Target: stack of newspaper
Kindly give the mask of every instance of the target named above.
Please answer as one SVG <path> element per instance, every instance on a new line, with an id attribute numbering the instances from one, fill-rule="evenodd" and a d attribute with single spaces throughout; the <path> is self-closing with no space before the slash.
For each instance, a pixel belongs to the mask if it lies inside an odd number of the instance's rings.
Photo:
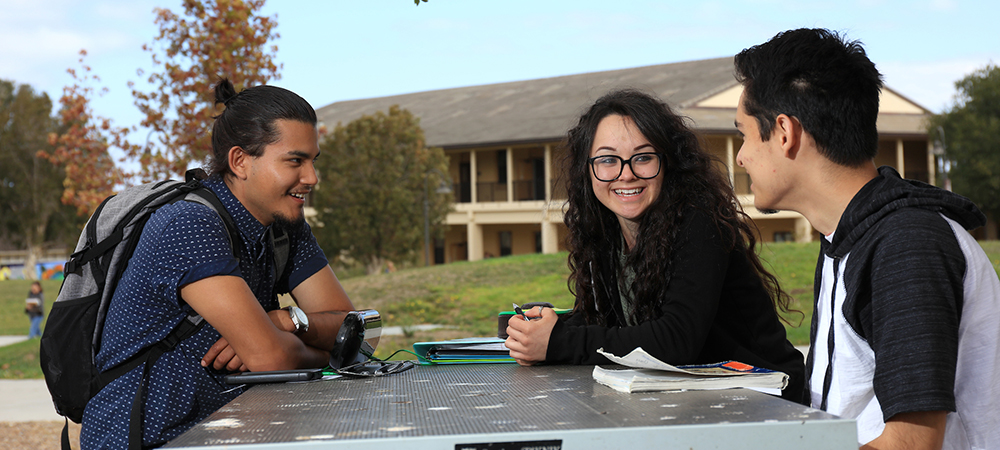
<path id="1" fill-rule="evenodd" d="M 618 391 L 627 393 L 636 392 L 676 390 L 748 388 L 775 395 L 780 395 L 780 391 L 786 387 L 788 382 L 787 374 L 734 361 L 728 361 L 705 365 L 673 366 L 663 362 L 651 356 L 640 347 L 623 357 L 614 356 L 600 349 L 597 351 L 613 362 L 632 368 L 629 369 L 606 369 L 596 365 L 592 374 L 596 381 Z"/>

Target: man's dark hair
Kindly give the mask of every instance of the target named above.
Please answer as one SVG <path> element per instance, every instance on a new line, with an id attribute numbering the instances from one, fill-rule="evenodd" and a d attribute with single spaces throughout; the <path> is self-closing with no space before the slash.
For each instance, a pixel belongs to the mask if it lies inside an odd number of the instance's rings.
<path id="1" fill-rule="evenodd" d="M 859 41 L 849 41 L 837 33 L 824 29 L 798 29 L 781 32 L 766 43 L 745 49 L 735 57 L 736 78 L 744 87 L 743 105 L 747 114 L 756 118 L 762 140 L 769 140 L 777 115 L 784 114 L 796 118 L 815 141 L 822 155 L 839 165 L 855 167 L 873 159 L 878 151 L 878 134 L 876 126 L 882 82 L 882 76 L 868 57 Z"/>
<path id="2" fill-rule="evenodd" d="M 223 103 L 226 107 L 215 119 L 212 131 L 213 155 L 208 167 L 209 173 L 213 175 L 225 175 L 231 172 L 228 161 L 228 151 L 235 146 L 240 146 L 249 156 L 258 157 L 262 155 L 265 147 L 276 142 L 280 139 L 275 123 L 278 119 L 297 121 L 316 125 L 317 119 L 315 111 L 308 102 L 298 95 L 288 90 L 274 86 L 262 85 L 249 88 L 237 93 L 231 81 L 224 78 L 214 87 L 215 104 Z"/>

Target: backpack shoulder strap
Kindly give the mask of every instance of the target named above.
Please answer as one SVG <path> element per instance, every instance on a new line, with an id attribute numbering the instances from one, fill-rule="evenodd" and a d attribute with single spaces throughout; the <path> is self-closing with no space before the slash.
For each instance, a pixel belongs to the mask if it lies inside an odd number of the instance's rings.
<path id="1" fill-rule="evenodd" d="M 188 194 L 183 197 L 183 200 L 203 204 L 216 212 L 222 220 L 229 236 L 234 256 L 239 260 L 240 250 L 243 245 L 241 234 L 232 217 L 214 192 L 203 185 L 202 181 L 208 177 L 204 170 L 196 168 L 188 170 L 185 174 L 185 184 L 188 188 Z"/>
<path id="2" fill-rule="evenodd" d="M 239 260 L 239 250 L 242 246 L 242 236 L 230 214 L 214 192 L 200 184 L 200 180 L 206 179 L 207 175 L 201 169 L 191 169 L 186 174 L 187 184 L 191 185 L 197 183 L 198 187 L 191 190 L 184 200 L 197 202 L 205 205 L 216 211 L 222 219 L 226 226 L 230 236 L 230 241 L 233 246 L 234 256 Z M 284 230 L 271 226 L 269 230 L 268 240 L 272 250 L 274 264 L 272 278 L 276 284 L 285 271 L 290 253 L 290 244 L 288 235 Z"/>
<path id="3" fill-rule="evenodd" d="M 101 373 L 96 381 L 98 385 L 97 392 L 112 381 L 139 366 L 144 365 L 143 373 L 134 399 L 130 417 L 129 438 L 129 448 L 142 448 L 143 401 L 144 385 L 152 366 L 161 355 L 172 350 L 182 341 L 193 335 L 204 325 L 205 321 L 200 315 L 192 314 L 175 327 L 166 338 L 107 371 Z M 232 217 L 214 192 L 202 185 L 200 181 L 205 173 L 197 174 L 190 171 L 186 175 L 187 181 L 181 189 L 187 193 L 175 200 L 191 201 L 205 205 L 217 213 L 225 225 L 234 256 L 238 259 L 243 245 L 241 234 Z M 276 273 L 276 277 L 281 275 L 285 269 L 290 251 L 289 239 L 285 231 L 272 229 L 269 239 L 273 249 Z"/>
<path id="4" fill-rule="evenodd" d="M 103 200 L 86 224 L 85 232 L 87 245 L 82 249 L 73 253 L 67 262 L 65 268 L 65 273 L 76 273 L 79 275 L 83 265 L 98 256 L 103 255 L 107 248 L 100 249 L 99 251 L 91 246 L 97 242 L 97 231 L 96 231 L 98 219 L 102 211 L 107 204 L 114 196 L 110 196 Z"/>
<path id="5" fill-rule="evenodd" d="M 288 234 L 282 229 L 272 226 L 269 233 L 269 239 L 272 249 L 274 264 L 274 270 L 273 277 L 274 283 L 278 283 L 278 281 L 283 275 L 286 268 L 290 252 L 290 244 Z"/>
<path id="6" fill-rule="evenodd" d="M 217 213 L 225 225 L 234 256 L 239 260 L 240 254 L 240 250 L 243 246 L 242 236 L 232 217 L 214 192 L 203 186 L 198 186 L 183 197 L 183 200 L 202 204 L 208 207 Z"/>
<path id="7" fill-rule="evenodd" d="M 146 381 L 152 367 L 161 355 L 172 350 L 182 341 L 194 335 L 206 323 L 200 315 L 191 315 L 180 322 L 166 338 L 111 369 L 100 374 L 98 380 L 99 385 L 98 390 L 103 389 L 107 384 L 141 365 L 145 366 L 137 387 L 131 410 L 129 424 L 129 449 L 142 449 L 143 422 L 144 412 L 143 401 Z"/>

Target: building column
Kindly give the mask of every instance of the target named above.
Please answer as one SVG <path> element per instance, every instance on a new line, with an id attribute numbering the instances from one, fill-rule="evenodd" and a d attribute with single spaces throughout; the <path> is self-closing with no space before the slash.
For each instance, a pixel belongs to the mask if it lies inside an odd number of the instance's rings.
<path id="1" fill-rule="evenodd" d="M 507 202 L 514 202 L 514 180 L 513 173 L 514 175 L 513 160 L 513 149 L 509 147 L 506 150 L 506 154 L 507 168 L 506 166 L 507 184 L 506 188 L 507 190 Z"/>
<path id="2" fill-rule="evenodd" d="M 477 203 L 478 192 L 477 183 L 477 154 L 476 150 L 470 150 L 470 185 L 471 199 L 470 203 Z"/>
<path id="3" fill-rule="evenodd" d="M 475 216 L 470 211 L 467 227 L 467 241 L 468 261 L 477 261 L 482 260 L 484 256 L 483 251 L 483 230 L 482 225 L 475 223 Z"/>
<path id="4" fill-rule="evenodd" d="M 734 141 L 732 136 L 727 136 L 726 139 L 726 161 L 725 161 L 728 173 L 730 184 L 735 189 L 735 173 Z"/>
<path id="5" fill-rule="evenodd" d="M 812 242 L 813 234 L 813 228 L 809 222 L 805 217 L 799 217 L 795 219 L 795 228 L 794 233 L 796 242 L 805 243 Z"/>
<path id="6" fill-rule="evenodd" d="M 927 160 L 928 182 L 932 185 L 936 185 L 936 162 L 932 143 L 929 139 L 927 142 Z"/>
<path id="7" fill-rule="evenodd" d="M 553 254 L 558 252 L 558 237 L 557 224 L 552 222 L 548 217 L 545 217 L 541 223 L 542 253 L 545 254 Z"/>
<path id="8" fill-rule="evenodd" d="M 551 185 L 552 173 L 551 163 L 552 159 L 551 152 L 551 145 L 547 143 L 544 147 L 544 172 L 545 194 L 545 201 L 548 202 L 552 199 Z M 543 252 L 545 247 L 543 236 Z M 543 231 L 543 235 L 544 237 L 544 229 Z"/>
<path id="9" fill-rule="evenodd" d="M 905 159 L 903 143 L 902 139 L 896 139 L 896 162 L 897 170 L 902 178 L 905 178 Z"/>

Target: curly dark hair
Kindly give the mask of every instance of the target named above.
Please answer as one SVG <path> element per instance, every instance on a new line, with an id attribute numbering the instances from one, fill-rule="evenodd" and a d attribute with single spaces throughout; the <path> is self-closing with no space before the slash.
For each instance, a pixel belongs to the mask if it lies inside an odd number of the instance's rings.
<path id="1" fill-rule="evenodd" d="M 640 323 L 658 317 L 666 285 L 670 284 L 677 231 L 685 213 L 692 208 L 700 209 L 713 218 L 726 247 L 741 249 L 760 277 L 776 308 L 788 313 L 791 298 L 781 290 L 776 277 L 764 268 L 755 251 L 757 240 L 755 226 L 739 205 L 728 179 L 718 169 L 719 161 L 703 150 L 699 139 L 685 123 L 685 118 L 678 115 L 664 102 L 637 90 L 615 90 L 598 99 L 567 134 L 563 173 L 568 199 L 564 218 L 569 230 L 569 288 L 576 298 L 574 313 L 583 314 L 588 324 L 608 325 L 619 300 L 604 288 L 616 280 L 614 275 L 621 272 L 619 258 L 611 256 L 621 253 L 622 233 L 616 215 L 599 201 L 593 191 L 588 160 L 599 122 L 609 115 L 628 116 L 661 157 L 663 182 L 660 195 L 640 217 L 636 243 L 624 262 L 636 273 L 634 283 L 631 287 L 636 303 L 631 315 L 632 323 Z"/>

